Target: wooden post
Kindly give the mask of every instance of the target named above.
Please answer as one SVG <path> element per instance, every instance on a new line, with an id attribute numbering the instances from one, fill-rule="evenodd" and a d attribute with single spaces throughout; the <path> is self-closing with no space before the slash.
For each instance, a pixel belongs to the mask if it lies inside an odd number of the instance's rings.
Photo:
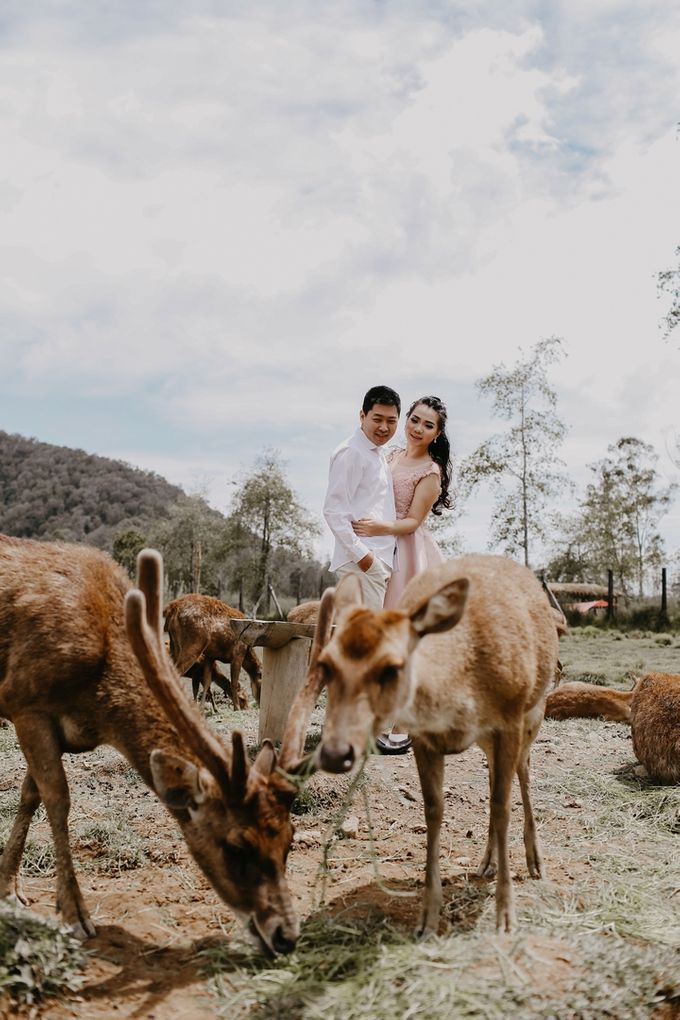
<path id="1" fill-rule="evenodd" d="M 614 593 L 613 572 L 610 568 L 608 571 L 608 593 L 607 620 L 612 621 L 614 618 Z"/>
<path id="2" fill-rule="evenodd" d="M 667 572 L 666 567 L 662 568 L 661 579 L 662 588 L 661 597 L 660 622 L 663 625 L 667 625 L 668 621 L 667 602 Z"/>
<path id="3" fill-rule="evenodd" d="M 305 679 L 311 641 L 305 638 L 295 638 L 280 648 L 263 647 L 263 673 L 260 706 L 259 725 L 259 742 L 267 738 L 276 743 L 282 739 L 290 705 Z"/>

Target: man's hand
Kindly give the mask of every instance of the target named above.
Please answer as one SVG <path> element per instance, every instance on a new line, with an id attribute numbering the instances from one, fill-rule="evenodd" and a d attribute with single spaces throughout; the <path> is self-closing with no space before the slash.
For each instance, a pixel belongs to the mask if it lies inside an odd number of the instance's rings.
<path id="1" fill-rule="evenodd" d="M 369 552 L 356 563 L 363 572 L 367 572 L 373 564 L 375 557 L 373 553 Z"/>

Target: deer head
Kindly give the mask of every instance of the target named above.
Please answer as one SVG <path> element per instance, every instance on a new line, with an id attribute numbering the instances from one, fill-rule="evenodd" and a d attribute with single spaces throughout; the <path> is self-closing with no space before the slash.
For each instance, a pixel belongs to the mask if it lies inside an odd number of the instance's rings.
<path id="1" fill-rule="evenodd" d="M 319 688 L 316 660 L 330 628 L 330 601 L 319 617 L 307 678 L 292 706 L 278 764 L 274 746 L 267 740 L 252 763 L 247 757 L 241 732 L 233 732 L 230 745 L 223 744 L 207 726 L 181 689 L 178 676 L 164 648 L 161 626 L 161 598 L 162 560 L 154 550 L 144 550 L 138 557 L 138 588 L 127 593 L 125 606 L 127 634 L 149 687 L 177 732 L 184 753 L 158 749 L 151 752 L 151 769 L 155 791 L 176 817 L 191 852 L 212 886 L 245 925 L 256 945 L 270 954 L 292 951 L 298 936 L 298 925 L 285 875 L 286 860 L 294 834 L 289 812 L 298 789 L 288 776 L 308 765 L 302 758 L 304 737 Z"/>
<path id="2" fill-rule="evenodd" d="M 465 605 L 468 582 L 462 579 L 447 583 L 412 610 L 388 610 L 376 611 L 363 607 L 359 579 L 349 574 L 340 582 L 333 596 L 336 619 L 335 632 L 319 655 L 318 668 L 322 682 L 327 686 L 327 708 L 322 741 L 315 754 L 315 765 L 327 771 L 339 773 L 349 771 L 368 748 L 369 740 L 390 725 L 411 700 L 414 692 L 414 681 L 411 663 L 414 650 L 423 636 L 451 629 L 459 622 Z"/>

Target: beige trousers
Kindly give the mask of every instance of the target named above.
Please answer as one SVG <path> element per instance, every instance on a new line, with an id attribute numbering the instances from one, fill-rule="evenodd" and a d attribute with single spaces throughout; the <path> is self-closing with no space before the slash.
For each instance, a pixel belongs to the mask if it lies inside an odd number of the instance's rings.
<path id="1" fill-rule="evenodd" d="M 392 572 L 383 561 L 376 556 L 370 568 L 365 572 L 354 562 L 348 562 L 338 567 L 335 571 L 339 581 L 348 574 L 353 574 L 359 577 L 362 586 L 363 600 L 365 606 L 375 610 L 382 610 L 386 591 L 387 583 Z"/>

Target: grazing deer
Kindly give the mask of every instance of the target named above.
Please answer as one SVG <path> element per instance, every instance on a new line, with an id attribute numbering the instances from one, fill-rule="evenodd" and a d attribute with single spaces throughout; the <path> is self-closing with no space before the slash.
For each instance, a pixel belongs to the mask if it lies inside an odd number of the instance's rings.
<path id="1" fill-rule="evenodd" d="M 231 699 L 231 678 L 223 673 L 215 662 L 212 667 L 206 702 L 210 703 L 213 711 L 217 711 L 212 684 L 219 688 L 227 699 Z M 184 671 L 184 675 L 191 680 L 193 697 L 197 701 L 199 692 L 204 689 L 204 663 L 199 661 Z M 237 691 L 238 709 L 247 709 L 250 701 L 240 684 Z"/>
<path id="2" fill-rule="evenodd" d="M 546 691 L 554 676 L 559 640 L 551 608 L 532 571 L 501 557 L 470 555 L 424 571 L 409 582 L 396 610 L 372 611 L 362 606 L 359 579 L 345 577 L 335 591 L 336 628 L 319 657 L 319 672 L 327 687 L 327 708 L 322 737 L 314 763 L 330 772 L 348 772 L 374 736 L 394 721 L 411 736 L 423 794 L 427 831 L 426 881 L 420 935 L 436 931 L 442 898 L 439 864 L 439 838 L 443 809 L 444 755 L 462 752 L 475 742 L 487 753 L 490 788 L 490 817 L 487 847 L 477 874 L 491 877 L 497 868 L 496 926 L 510 931 L 514 918 L 507 840 L 512 780 L 517 771 L 524 809 L 524 840 L 528 869 L 534 879 L 541 876 L 541 863 L 529 791 L 529 753 L 543 717 Z"/>
<path id="3" fill-rule="evenodd" d="M 262 673 L 261 662 L 253 649 L 238 637 L 231 626 L 231 619 L 245 619 L 244 614 L 213 597 L 197 594 L 190 594 L 180 597 L 169 603 L 164 610 L 165 626 L 169 636 L 171 656 L 180 674 L 184 676 L 195 663 L 202 665 L 202 688 L 201 703 L 203 707 L 214 677 L 214 665 L 216 660 L 230 664 L 231 681 L 230 694 L 234 709 L 241 707 L 239 700 L 239 676 L 242 666 L 249 675 L 253 694 L 258 704 L 260 700 Z M 192 683 L 195 699 L 197 694 L 196 673 L 194 670 Z"/>
<path id="4" fill-rule="evenodd" d="M 645 768 L 650 777 L 662 783 L 680 783 L 680 675 L 660 673 L 651 673 L 643 676 L 636 685 L 631 702 L 631 720 L 633 747 L 635 755 Z"/>
<path id="5" fill-rule="evenodd" d="M 636 687 L 627 692 L 614 690 L 600 686 L 579 681 L 566 682 L 547 695 L 545 717 L 560 720 L 573 717 L 601 717 L 609 721 L 630 722 L 631 710 L 631 701 Z"/>
<path id="6" fill-rule="evenodd" d="M 330 607 L 321 610 L 307 678 L 291 709 L 278 761 L 272 744 L 266 741 L 252 764 L 247 758 L 241 733 L 235 731 L 226 745 L 208 728 L 200 712 L 184 693 L 163 645 L 161 626 L 162 561 L 158 553 L 146 549 L 138 558 L 138 590 L 131 590 L 126 574 L 106 555 L 90 547 L 0 537 L 0 714 L 12 721 L 28 765 L 16 818 L 0 859 L 0 896 L 5 897 L 14 889 L 22 900 L 17 876 L 30 822 L 41 801 L 45 805 L 55 847 L 57 879 L 57 908 L 74 933 L 83 939 L 96 933 L 74 873 L 68 834 L 69 790 L 61 758 L 64 753 L 80 753 L 108 743 L 125 756 L 173 815 L 195 860 L 217 893 L 242 921 L 258 946 L 269 954 L 291 951 L 299 931 L 285 875 L 285 864 L 293 834 L 289 811 L 297 790 L 286 774 L 300 768 L 305 732 L 320 685 L 314 661 L 330 624 Z"/>

